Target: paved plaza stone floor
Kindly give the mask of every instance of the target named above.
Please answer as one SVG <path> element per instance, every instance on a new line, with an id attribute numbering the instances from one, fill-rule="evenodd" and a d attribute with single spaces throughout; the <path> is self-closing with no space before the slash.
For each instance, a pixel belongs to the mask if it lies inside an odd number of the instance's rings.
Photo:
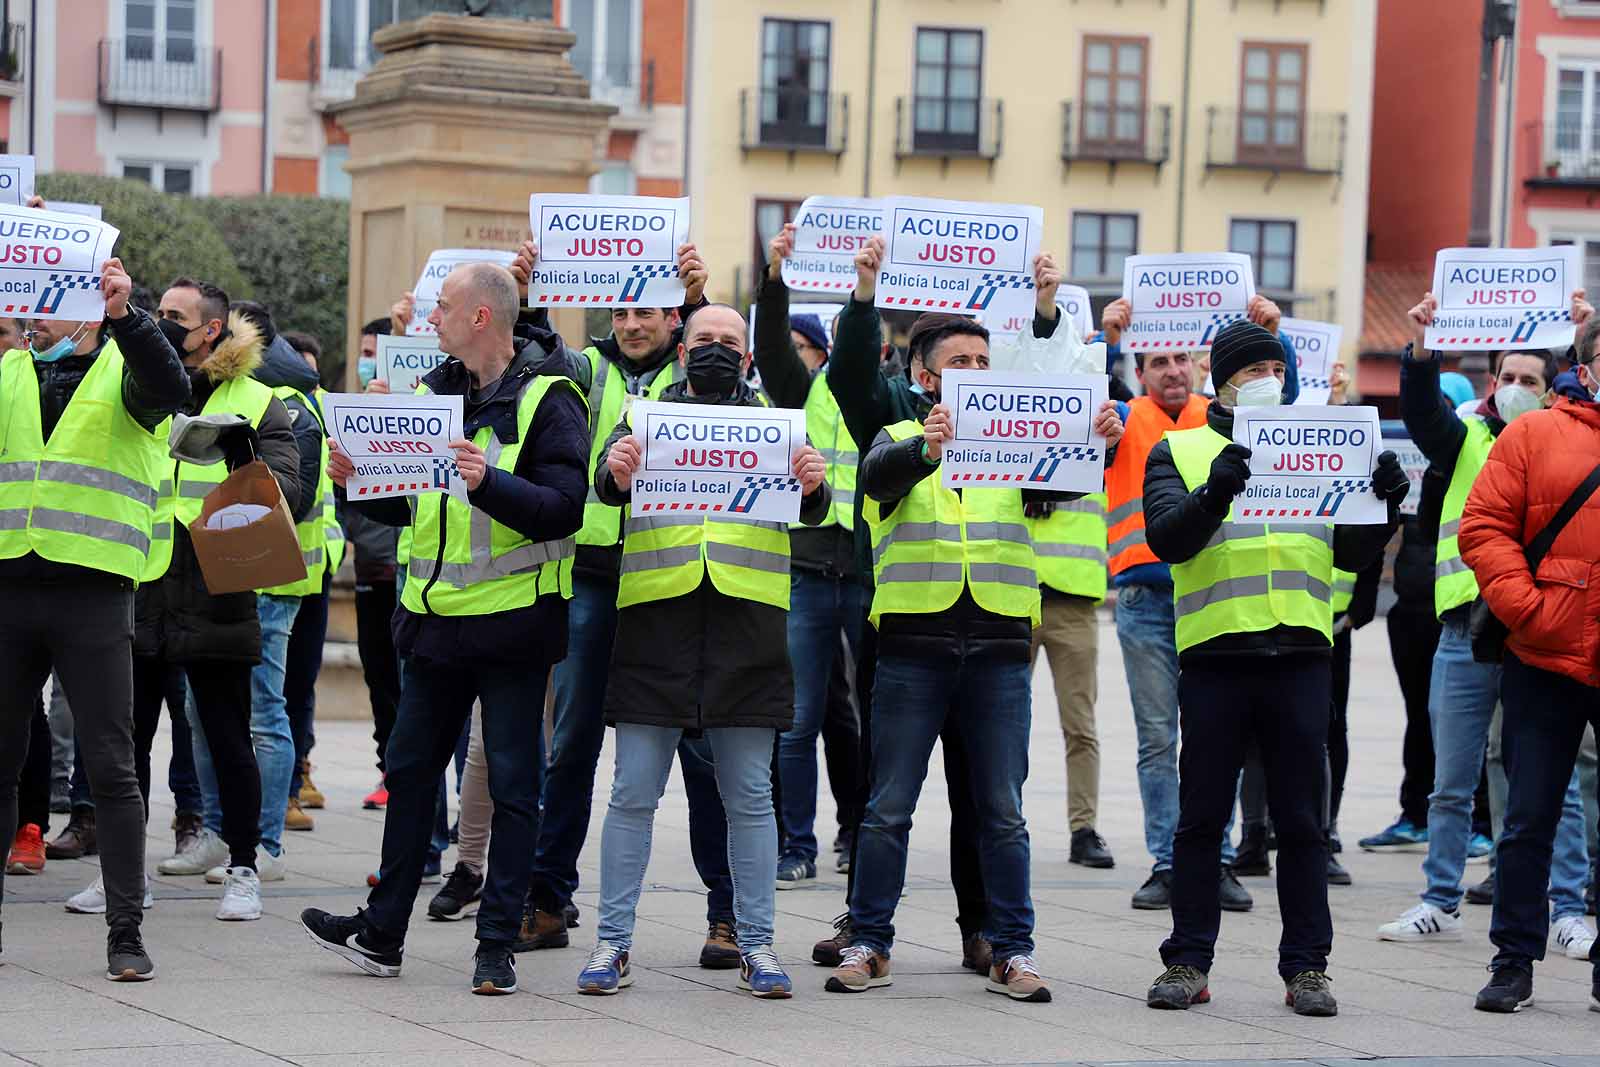
<path id="1" fill-rule="evenodd" d="M 676 771 L 662 804 L 636 938 L 633 988 L 609 999 L 576 995 L 573 982 L 593 941 L 599 830 L 610 779 L 610 741 L 602 758 L 573 946 L 519 957 L 520 994 L 497 999 L 468 995 L 473 927 L 424 921 L 425 886 L 399 980 L 369 978 L 307 942 L 296 915 L 308 905 L 349 912 L 363 902 L 365 874 L 376 867 L 382 816 L 359 807 L 374 778 L 369 725 L 327 721 L 319 730 L 315 778 L 329 798 L 313 832 L 289 835 L 289 879 L 266 887 L 261 921 L 225 925 L 212 919 L 219 890 L 196 878 L 157 878 L 144 932 L 159 971 L 155 982 L 128 986 L 103 980 L 103 920 L 67 914 L 60 902 L 96 876 L 93 862 L 52 862 L 42 877 L 8 879 L 0 978 L 0 1067 L 297 1063 L 316 1067 L 539 1063 L 676 1064 L 937 1064 L 1258 1060 L 1342 1065 L 1374 1057 L 1407 1057 L 1420 1067 L 1448 1057 L 1484 1067 L 1600 1065 L 1600 1015 L 1588 1011 L 1590 965 L 1558 957 L 1538 965 L 1535 1005 L 1514 1017 L 1473 1012 L 1472 995 L 1486 978 L 1488 909 L 1468 907 L 1465 942 L 1424 948 L 1378 943 L 1374 929 L 1416 901 L 1420 854 L 1374 855 L 1353 851 L 1355 839 L 1384 825 L 1395 815 L 1402 719 L 1381 620 L 1358 634 L 1350 715 L 1351 769 L 1341 825 L 1355 886 L 1330 890 L 1337 934 L 1331 968 L 1342 1011 L 1335 1019 L 1300 1019 L 1285 1008 L 1274 966 L 1279 914 L 1269 879 L 1246 879 L 1257 901 L 1253 913 L 1225 915 L 1210 1004 L 1184 1013 L 1153 1013 L 1142 1004 L 1169 917 L 1129 909 L 1129 897 L 1147 872 L 1134 771 L 1135 731 L 1110 618 L 1101 629 L 1102 832 L 1119 858 L 1115 871 L 1090 871 L 1067 864 L 1062 746 L 1046 667 L 1036 675 L 1032 777 L 1027 786 L 1040 966 L 1053 981 L 1053 1004 L 1019 1004 L 986 992 L 983 981 L 962 971 L 947 875 L 947 806 L 937 764 L 913 833 L 907 895 L 900 905 L 893 986 L 855 996 L 827 994 L 808 950 L 842 908 L 843 878 L 828 870 L 814 886 L 778 894 L 778 947 L 798 985 L 794 1000 L 762 1003 L 736 991 L 736 971 L 702 971 L 694 965 L 705 928 L 703 898 L 688 854 L 685 803 Z M 148 849 L 149 869 L 170 851 L 170 796 L 158 785 Z M 820 825 L 832 827 L 831 800 Z"/>

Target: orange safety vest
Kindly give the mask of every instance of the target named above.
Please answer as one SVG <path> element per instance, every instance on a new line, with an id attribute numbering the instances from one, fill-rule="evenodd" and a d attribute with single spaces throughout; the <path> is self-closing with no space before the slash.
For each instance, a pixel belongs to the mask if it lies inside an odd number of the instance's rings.
<path id="1" fill-rule="evenodd" d="M 1109 569 L 1113 577 L 1134 566 L 1160 562 L 1146 544 L 1142 495 L 1146 463 L 1150 452 L 1168 431 L 1197 428 L 1205 425 L 1209 398 L 1197 393 L 1191 396 L 1176 422 L 1149 396 L 1141 396 L 1131 402 L 1129 417 L 1113 463 L 1106 472 Z"/>

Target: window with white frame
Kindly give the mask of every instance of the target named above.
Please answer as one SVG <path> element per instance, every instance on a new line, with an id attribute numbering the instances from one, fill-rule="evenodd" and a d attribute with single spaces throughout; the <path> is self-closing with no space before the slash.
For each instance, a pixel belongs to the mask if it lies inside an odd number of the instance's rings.
<path id="1" fill-rule="evenodd" d="M 319 195 L 325 198 L 347 200 L 351 197 L 352 183 L 351 178 L 345 169 L 349 156 L 348 145 L 338 144 L 331 144 L 326 146 L 319 160 Z"/>
<path id="2" fill-rule="evenodd" d="M 595 97 L 618 102 L 627 99 L 637 100 L 640 84 L 640 0 L 568 0 L 562 5 L 564 22 L 577 38 L 570 55 L 573 66 L 590 82 Z"/>
<path id="3" fill-rule="evenodd" d="M 630 163 L 613 161 L 603 165 L 590 181 L 590 192 L 597 195 L 607 195 L 628 196 L 636 194 L 636 175 Z"/>
<path id="4" fill-rule="evenodd" d="M 1549 245 L 1577 245 L 1581 249 L 1583 264 L 1583 276 L 1586 290 L 1590 292 L 1600 291 L 1600 235 L 1580 235 L 1569 233 L 1562 235 L 1552 235 L 1549 240 Z"/>
<path id="5" fill-rule="evenodd" d="M 1600 60 L 1559 62 L 1556 75 L 1556 109 L 1545 138 L 1546 154 L 1545 165 L 1557 167 L 1557 176 L 1571 178 L 1600 173 L 1600 117 Z"/>
<path id="6" fill-rule="evenodd" d="M 358 73 L 367 69 L 378 57 L 371 45 L 372 34 L 399 18 L 399 0 L 324 0 L 322 20 L 322 64 L 325 71 Z"/>
<path id="7" fill-rule="evenodd" d="M 190 195 L 195 193 L 196 166 L 192 163 L 166 162 L 123 162 L 122 167 L 122 177 L 140 181 L 167 193 Z"/>
<path id="8" fill-rule="evenodd" d="M 124 0 L 124 58 L 129 61 L 194 64 L 197 52 L 197 0 Z"/>

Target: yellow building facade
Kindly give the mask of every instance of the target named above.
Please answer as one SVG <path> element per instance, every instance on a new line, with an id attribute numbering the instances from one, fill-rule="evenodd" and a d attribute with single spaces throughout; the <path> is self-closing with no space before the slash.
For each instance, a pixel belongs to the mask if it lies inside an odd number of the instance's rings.
<path id="1" fill-rule="evenodd" d="M 1376 0 L 697 0 L 691 7 L 687 187 L 695 202 L 694 237 L 712 267 L 711 296 L 740 304 L 750 299 L 763 245 L 805 197 L 908 195 L 1040 205 L 1045 213 L 1045 246 L 1100 305 L 1120 292 L 1123 257 L 1134 252 L 1239 250 L 1254 255 L 1257 287 L 1297 316 L 1341 323 L 1347 357 L 1360 333 Z"/>

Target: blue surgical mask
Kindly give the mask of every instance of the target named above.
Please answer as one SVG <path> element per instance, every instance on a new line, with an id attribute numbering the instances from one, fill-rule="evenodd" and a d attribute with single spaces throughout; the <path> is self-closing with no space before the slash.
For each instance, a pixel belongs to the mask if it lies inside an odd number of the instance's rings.
<path id="1" fill-rule="evenodd" d="M 375 357 L 360 356 L 357 364 L 358 378 L 361 388 L 364 390 L 376 376 L 377 362 Z"/>
<path id="2" fill-rule="evenodd" d="M 82 337 L 85 327 L 81 327 L 71 335 L 62 339 L 48 349 L 42 352 L 33 347 L 30 341 L 30 353 L 36 362 L 54 363 L 73 353 Z"/>

